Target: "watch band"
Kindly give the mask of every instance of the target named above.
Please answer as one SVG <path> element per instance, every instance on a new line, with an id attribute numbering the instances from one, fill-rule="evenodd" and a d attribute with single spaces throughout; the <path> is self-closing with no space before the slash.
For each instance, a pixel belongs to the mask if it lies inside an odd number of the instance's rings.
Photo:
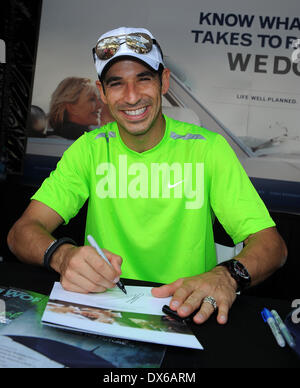
<path id="1" fill-rule="evenodd" d="M 64 237 L 53 241 L 51 243 L 46 250 L 44 254 L 44 260 L 43 262 L 45 267 L 50 271 L 54 271 L 50 265 L 51 260 L 54 253 L 61 245 L 66 244 L 71 244 L 76 246 L 77 245 L 75 242 L 75 241 L 68 237 Z"/>

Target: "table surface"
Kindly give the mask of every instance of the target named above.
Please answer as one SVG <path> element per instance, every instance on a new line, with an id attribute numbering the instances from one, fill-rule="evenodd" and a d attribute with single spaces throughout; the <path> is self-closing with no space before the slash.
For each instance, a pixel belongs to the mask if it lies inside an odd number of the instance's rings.
<path id="1" fill-rule="evenodd" d="M 237 298 L 230 311 L 229 319 L 226 325 L 221 325 L 216 322 L 216 317 L 212 316 L 208 321 L 201 325 L 191 324 L 191 328 L 203 346 L 205 350 L 197 350 L 168 346 L 162 368 L 230 368 L 248 367 L 253 368 L 300 368 L 300 359 L 293 350 L 288 347 L 280 348 L 277 344 L 267 324 L 263 322 L 260 312 L 265 307 L 277 310 L 283 319 L 291 310 L 291 301 L 241 295 Z M 49 295 L 54 282 L 59 280 L 58 274 L 50 272 L 41 267 L 33 266 L 17 262 L 0 263 L 0 285 L 17 287 Z M 154 284 L 124 279 L 124 284 L 142 285 L 156 285 Z"/>

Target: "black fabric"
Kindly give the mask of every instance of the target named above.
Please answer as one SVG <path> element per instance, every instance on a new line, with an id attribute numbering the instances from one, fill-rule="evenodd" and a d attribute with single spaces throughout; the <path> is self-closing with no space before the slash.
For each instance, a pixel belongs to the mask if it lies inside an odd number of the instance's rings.
<path id="1" fill-rule="evenodd" d="M 0 63 L 0 179 L 4 178 L 6 174 L 22 174 L 23 170 L 23 161 L 26 149 L 26 129 L 27 119 L 30 108 L 31 99 L 38 39 L 42 0 L 7 0 L 0 2 L 0 39 L 5 40 L 6 50 L 6 63 Z"/>
<path id="2" fill-rule="evenodd" d="M 90 129 L 86 126 L 80 125 L 76 123 L 70 122 L 66 121 L 68 122 L 64 122 L 61 126 L 54 129 L 53 133 L 51 133 L 51 135 L 58 136 L 71 140 L 75 140 L 77 139 L 87 131 Z"/>

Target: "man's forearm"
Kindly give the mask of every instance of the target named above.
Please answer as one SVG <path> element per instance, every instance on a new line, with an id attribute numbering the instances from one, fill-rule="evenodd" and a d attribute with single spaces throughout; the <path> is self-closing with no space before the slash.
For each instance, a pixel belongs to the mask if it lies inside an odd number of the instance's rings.
<path id="1" fill-rule="evenodd" d="M 251 276 L 251 286 L 255 285 L 263 281 L 284 264 L 287 257 L 287 249 L 283 240 L 275 228 L 268 228 L 250 236 L 245 242 L 245 246 L 241 252 L 235 257 L 244 264 Z"/>
<path id="2" fill-rule="evenodd" d="M 7 241 L 9 248 L 14 255 L 22 261 L 26 262 L 30 264 L 35 264 L 42 265 L 45 251 L 50 244 L 55 238 L 41 225 L 35 222 L 29 222 L 25 223 L 18 221 L 13 227 L 10 231 L 8 235 Z"/>
<path id="3" fill-rule="evenodd" d="M 28 263 L 42 265 L 45 251 L 49 246 L 51 242 L 56 239 L 51 235 L 63 221 L 60 215 L 48 206 L 38 201 L 32 200 L 22 216 L 18 219 L 9 232 L 7 239 L 8 246 L 14 255 L 21 260 Z"/>

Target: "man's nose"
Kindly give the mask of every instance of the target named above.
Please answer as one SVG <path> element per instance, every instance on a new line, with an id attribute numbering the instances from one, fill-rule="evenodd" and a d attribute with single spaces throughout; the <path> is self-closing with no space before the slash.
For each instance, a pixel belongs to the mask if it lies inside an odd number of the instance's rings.
<path id="1" fill-rule="evenodd" d="M 131 105 L 135 105 L 139 102 L 141 98 L 141 94 L 139 90 L 139 89 L 135 83 L 128 83 L 125 92 L 125 102 Z"/>

